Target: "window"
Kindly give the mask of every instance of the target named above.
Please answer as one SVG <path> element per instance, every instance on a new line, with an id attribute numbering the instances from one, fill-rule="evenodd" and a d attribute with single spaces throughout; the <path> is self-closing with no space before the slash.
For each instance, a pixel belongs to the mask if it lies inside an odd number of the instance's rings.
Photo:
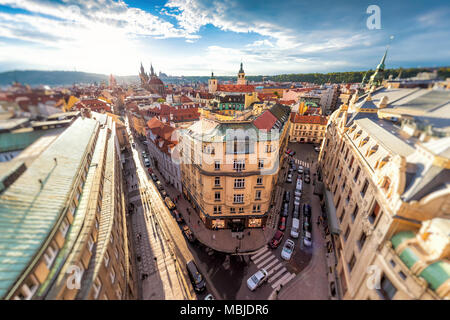
<path id="1" fill-rule="evenodd" d="M 346 203 L 348 204 L 351 198 L 352 192 L 352 191 L 350 188 L 348 194 L 346 198 Z"/>
<path id="2" fill-rule="evenodd" d="M 115 246 L 114 248 L 114 253 L 117 260 L 118 260 L 119 256 L 119 253 L 117 248 Z"/>
<path id="3" fill-rule="evenodd" d="M 397 291 L 397 290 L 389 279 L 383 274 L 381 278 L 380 287 L 377 291 L 381 298 L 385 299 L 386 300 L 392 300 Z"/>
<path id="4" fill-rule="evenodd" d="M 344 240 L 347 241 L 350 231 L 349 225 L 348 227 L 347 225 L 346 231 L 344 235 Z"/>
<path id="5" fill-rule="evenodd" d="M 358 213 L 359 208 L 357 204 L 356 204 L 351 216 L 352 220 L 352 222 L 354 221 Z"/>
<path id="6" fill-rule="evenodd" d="M 255 196 L 255 200 L 261 200 L 261 191 L 259 190 L 257 190 Z"/>
<path id="7" fill-rule="evenodd" d="M 341 198 L 340 195 L 336 204 L 336 210 L 338 208 L 340 203 Z"/>
<path id="8" fill-rule="evenodd" d="M 13 298 L 16 300 L 30 300 L 33 296 L 37 290 L 39 286 L 39 284 L 35 276 L 31 275 L 25 282 L 22 286 L 19 293 Z"/>
<path id="9" fill-rule="evenodd" d="M 98 219 L 96 216 L 95 221 L 95 227 L 98 231 L 99 226 Z"/>
<path id="10" fill-rule="evenodd" d="M 258 177 L 257 180 L 257 185 L 262 185 L 263 183 L 263 177 Z"/>
<path id="11" fill-rule="evenodd" d="M 243 178 L 239 178 L 234 180 L 234 188 L 236 189 L 240 189 L 245 188 L 245 179 Z"/>
<path id="12" fill-rule="evenodd" d="M 116 274 L 114 268 L 115 267 L 112 267 L 109 276 L 110 274 L 111 283 L 114 283 L 115 281 Z"/>
<path id="13" fill-rule="evenodd" d="M 44 254 L 44 258 L 47 266 L 50 270 L 50 268 L 54 261 L 59 250 L 58 246 L 57 246 L 56 242 L 53 241 L 49 246 Z"/>
<path id="14" fill-rule="evenodd" d="M 361 191 L 361 196 L 364 197 L 368 188 L 369 184 L 368 180 L 366 178 L 363 186 L 363 187 Z"/>
<path id="15" fill-rule="evenodd" d="M 354 160 L 354 156 L 352 156 L 352 157 L 349 164 L 348 168 L 350 169 L 352 167 Z"/>
<path id="16" fill-rule="evenodd" d="M 117 299 L 122 299 L 122 292 L 119 286 L 116 290 L 115 289 Z"/>
<path id="17" fill-rule="evenodd" d="M 234 203 L 243 203 L 244 201 L 244 195 L 242 194 L 234 194 Z"/>
<path id="18" fill-rule="evenodd" d="M 216 171 L 220 170 L 220 161 L 215 161 L 215 169 Z"/>
<path id="19" fill-rule="evenodd" d="M 351 258 L 348 264 L 349 272 L 351 273 L 354 266 L 356 262 L 356 258 L 354 254 L 355 253 L 353 253 Z"/>
<path id="20" fill-rule="evenodd" d="M 234 160 L 233 167 L 234 170 L 239 172 L 240 171 L 246 170 L 245 169 L 245 160 Z"/>
<path id="21" fill-rule="evenodd" d="M 345 211 L 343 208 L 341 215 L 339 219 L 340 222 L 342 223 L 343 220 L 345 215 Z"/>
<path id="22" fill-rule="evenodd" d="M 341 189 L 344 190 L 346 185 L 346 179 L 345 179 L 342 185 Z"/>
<path id="23" fill-rule="evenodd" d="M 272 151 L 272 146 L 270 145 L 266 145 L 266 153 L 271 153 Z"/>
<path id="24" fill-rule="evenodd" d="M 216 188 L 218 186 L 220 186 L 220 177 L 215 177 L 215 184 Z"/>
<path id="25" fill-rule="evenodd" d="M 220 214 L 222 213 L 221 206 L 215 206 L 213 207 L 214 213 L 215 214 Z"/>
<path id="26" fill-rule="evenodd" d="M 403 279 L 401 280 L 406 280 L 407 276 L 401 271 L 399 271 L 399 276 Z"/>
<path id="27" fill-rule="evenodd" d="M 102 285 L 100 279 L 97 277 L 95 281 L 93 286 L 94 292 L 94 299 L 97 299 L 100 293 Z"/>
<path id="28" fill-rule="evenodd" d="M 236 213 L 236 208 L 232 207 L 230 209 L 230 213 L 232 214 Z"/>
<path id="29" fill-rule="evenodd" d="M 365 232 L 363 231 L 361 234 L 361 235 L 358 241 L 358 245 L 360 250 L 362 250 L 363 247 L 365 243 L 367 237 Z"/>
<path id="30" fill-rule="evenodd" d="M 259 160 L 258 163 L 258 169 L 263 169 L 264 167 L 264 160 Z"/>
<path id="31" fill-rule="evenodd" d="M 220 201 L 221 199 L 221 193 L 219 192 L 215 192 L 215 201 Z"/>
<path id="32" fill-rule="evenodd" d="M 114 242 L 114 236 L 111 232 L 110 239 L 110 243 L 113 244 Z"/>
<path id="33" fill-rule="evenodd" d="M 259 212 L 260 212 L 260 206 L 258 203 L 257 205 L 253 205 L 253 211 L 254 213 Z"/>
<path id="34" fill-rule="evenodd" d="M 106 250 L 104 259 L 105 267 L 108 267 L 110 259 L 110 257 L 108 251 L 107 252 Z"/>
<path id="35" fill-rule="evenodd" d="M 380 207 L 377 201 L 376 200 L 371 213 L 368 217 L 369 220 L 371 224 L 373 224 L 378 216 L 380 211 Z"/>
<path id="36" fill-rule="evenodd" d="M 239 213 L 244 213 L 244 208 L 240 207 L 239 209 Z"/>
<path id="37" fill-rule="evenodd" d="M 61 224 L 60 229 L 59 229 L 63 237 L 65 237 L 68 231 L 69 227 L 70 226 L 68 221 L 65 217 Z"/>
<path id="38" fill-rule="evenodd" d="M 92 235 L 90 235 L 88 241 L 88 248 L 91 253 L 94 245 L 94 241 Z"/>
<path id="39" fill-rule="evenodd" d="M 358 166 L 354 177 L 354 181 L 357 182 L 360 172 L 360 170 L 361 170 L 359 166 Z"/>

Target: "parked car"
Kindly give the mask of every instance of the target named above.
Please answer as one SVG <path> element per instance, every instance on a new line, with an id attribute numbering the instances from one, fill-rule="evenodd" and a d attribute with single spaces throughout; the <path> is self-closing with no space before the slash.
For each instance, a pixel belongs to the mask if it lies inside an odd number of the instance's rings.
<path id="1" fill-rule="evenodd" d="M 288 183 L 292 183 L 292 174 L 288 174 L 286 181 Z"/>
<path id="2" fill-rule="evenodd" d="M 309 175 L 305 175 L 304 179 L 305 183 L 308 183 L 309 185 L 310 181 L 310 176 Z"/>
<path id="3" fill-rule="evenodd" d="M 161 194 L 164 199 L 167 195 L 167 192 L 163 189 L 162 188 L 161 193 Z"/>
<path id="4" fill-rule="evenodd" d="M 293 218 L 299 219 L 300 213 L 300 206 L 296 205 L 294 205 L 293 214 Z"/>
<path id="5" fill-rule="evenodd" d="M 176 210 L 173 210 L 173 212 L 175 219 L 176 220 L 178 224 L 180 224 L 184 222 L 184 218 L 183 217 L 178 211 L 179 210 L 174 209 Z"/>
<path id="6" fill-rule="evenodd" d="M 261 269 L 258 271 L 249 278 L 248 277 L 247 284 L 247 285 L 250 291 L 253 291 L 264 283 L 268 278 L 268 274 L 266 270 L 265 269 Z"/>
<path id="7" fill-rule="evenodd" d="M 289 165 L 293 165 L 295 162 L 294 158 L 293 160 L 292 158 L 289 163 L 291 164 Z"/>
<path id="8" fill-rule="evenodd" d="M 270 248 L 275 249 L 279 246 L 284 236 L 284 233 L 278 230 L 277 230 L 274 236 L 270 242 L 269 244 Z"/>
<path id="9" fill-rule="evenodd" d="M 209 294 L 205 296 L 204 300 L 215 300 L 214 296 L 211 294 Z"/>
<path id="10" fill-rule="evenodd" d="M 281 253 L 281 257 L 286 260 L 290 260 L 291 257 L 295 247 L 295 243 L 291 239 L 287 239 L 284 245 Z"/>
<path id="11" fill-rule="evenodd" d="M 298 170 L 298 174 L 303 174 L 304 170 L 304 169 L 302 165 L 299 165 Z"/>
<path id="12" fill-rule="evenodd" d="M 199 271 L 194 261 L 192 260 L 188 262 L 186 266 L 189 276 L 190 279 L 195 291 L 197 292 L 201 292 L 205 290 L 206 288 L 206 282 L 204 278 L 200 272 Z"/>
<path id="13" fill-rule="evenodd" d="M 317 152 L 320 152 L 320 147 L 316 147 L 313 149 Z"/>
<path id="14" fill-rule="evenodd" d="M 295 190 L 294 195 L 296 197 L 301 197 L 302 194 L 301 191 L 297 190 Z"/>
<path id="15" fill-rule="evenodd" d="M 296 191 L 298 191 L 302 192 L 302 190 L 303 182 L 301 178 L 298 178 L 296 182 Z"/>
<path id="16" fill-rule="evenodd" d="M 312 227 L 310 219 L 309 222 L 307 217 L 306 216 L 303 222 L 303 230 L 306 231 L 310 232 L 312 231 Z"/>
<path id="17" fill-rule="evenodd" d="M 144 158 L 144 161 L 145 167 L 148 167 L 146 168 L 150 167 L 150 162 L 148 158 Z"/>
<path id="18" fill-rule="evenodd" d="M 291 168 L 293 168 L 291 169 L 295 171 L 297 169 L 295 164 L 292 164 Z"/>
<path id="19" fill-rule="evenodd" d="M 288 203 L 290 202 L 290 198 L 291 192 L 289 191 L 285 191 L 284 196 L 284 200 L 287 204 Z"/>
<path id="20" fill-rule="evenodd" d="M 306 231 L 305 230 L 304 237 L 304 241 L 303 241 L 305 246 L 310 247 L 312 244 L 312 237 L 310 232 Z"/>
<path id="21" fill-rule="evenodd" d="M 289 213 L 288 211 L 289 209 L 289 203 L 284 202 L 283 205 L 283 207 L 281 213 L 281 217 L 288 217 Z"/>
<path id="22" fill-rule="evenodd" d="M 143 157 L 146 158 L 147 156 L 146 152 L 144 151 L 141 152 Z"/>
<path id="23" fill-rule="evenodd" d="M 295 196 L 294 201 L 294 205 L 298 205 L 299 207 L 300 204 L 300 200 L 302 199 L 298 196 Z"/>
<path id="24" fill-rule="evenodd" d="M 278 229 L 281 231 L 285 231 L 286 227 L 287 219 L 286 217 L 281 217 L 279 223 Z"/>
<path id="25" fill-rule="evenodd" d="M 299 237 L 300 227 L 300 222 L 298 218 L 293 218 L 292 221 L 292 225 L 290 233 L 291 237 L 292 237 L 296 239 Z"/>
<path id="26" fill-rule="evenodd" d="M 308 175 L 309 177 L 310 173 L 310 169 L 306 167 L 304 170 L 305 175 Z"/>
<path id="27" fill-rule="evenodd" d="M 133 149 L 134 148 L 136 147 L 136 146 L 134 142 L 132 144 Z"/>
<path id="28" fill-rule="evenodd" d="M 187 225 L 184 225 L 182 229 L 183 233 L 189 242 L 193 243 L 194 241 L 195 243 L 195 237 L 192 232 Z"/>
<path id="29" fill-rule="evenodd" d="M 152 174 L 153 173 L 153 169 L 151 168 L 149 168 L 147 169 L 149 174 Z"/>
<path id="30" fill-rule="evenodd" d="M 310 205 L 305 203 L 304 205 L 303 203 L 303 215 L 307 217 L 311 217 L 311 207 Z"/>
<path id="31" fill-rule="evenodd" d="M 175 209 L 176 206 L 175 205 L 171 199 L 169 198 L 171 197 L 166 196 L 164 200 L 165 202 L 165 203 L 169 209 L 170 210 Z"/>
<path id="32" fill-rule="evenodd" d="M 158 180 L 157 176 L 153 173 L 151 173 L 151 177 L 153 181 L 154 181 Z"/>

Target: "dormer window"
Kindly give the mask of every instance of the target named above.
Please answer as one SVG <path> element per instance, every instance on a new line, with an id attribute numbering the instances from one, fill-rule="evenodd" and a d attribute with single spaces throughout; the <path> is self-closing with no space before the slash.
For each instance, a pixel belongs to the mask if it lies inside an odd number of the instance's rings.
<path id="1" fill-rule="evenodd" d="M 360 130 L 354 135 L 354 139 L 356 139 L 362 134 L 362 130 Z"/>
<path id="2" fill-rule="evenodd" d="M 362 140 L 361 141 L 359 145 L 359 147 L 361 147 L 365 145 L 369 140 L 371 138 L 367 137 Z"/>
<path id="3" fill-rule="evenodd" d="M 367 156 L 365 157 L 370 156 L 375 153 L 378 149 L 378 145 L 374 145 L 376 146 L 372 146 L 369 150 L 367 150 L 366 155 Z"/>

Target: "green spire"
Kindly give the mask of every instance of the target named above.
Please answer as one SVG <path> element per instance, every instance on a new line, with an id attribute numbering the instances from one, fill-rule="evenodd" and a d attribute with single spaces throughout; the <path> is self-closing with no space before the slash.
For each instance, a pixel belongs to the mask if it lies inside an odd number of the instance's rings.
<path id="1" fill-rule="evenodd" d="M 243 63 L 241 61 L 239 73 L 244 73 L 243 67 Z"/>
<path id="2" fill-rule="evenodd" d="M 378 66 L 377 65 L 377 70 L 384 71 L 385 66 L 385 62 L 388 50 L 388 48 L 386 48 L 386 50 Z"/>

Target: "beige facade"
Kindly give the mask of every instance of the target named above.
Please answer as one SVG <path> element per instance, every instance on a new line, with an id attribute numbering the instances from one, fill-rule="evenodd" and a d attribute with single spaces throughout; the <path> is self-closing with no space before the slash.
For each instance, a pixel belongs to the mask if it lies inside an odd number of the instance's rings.
<path id="1" fill-rule="evenodd" d="M 11 259 L 1 265 L 8 271 L 10 278 L 2 277 L 3 298 L 20 300 L 39 299 L 136 299 L 137 295 L 133 267 L 133 252 L 130 241 L 130 231 L 127 224 L 125 195 L 123 189 L 120 153 L 114 121 L 104 114 L 92 113 L 92 118 L 79 119 L 56 139 L 0 197 L 0 214 L 4 214 L 6 197 L 17 188 L 24 188 L 21 184 L 26 183 L 28 192 L 41 189 L 28 200 L 26 194 L 20 202 L 30 204 L 26 213 L 26 225 L 16 226 L 18 234 L 22 234 L 28 227 L 39 231 L 34 242 L 40 246 L 29 243 L 27 238 L 20 240 L 21 246 L 16 247 L 14 256 L 22 256 L 21 261 L 11 266 Z M 41 176 L 41 186 L 37 189 L 28 182 L 36 180 Z M 39 220 L 46 223 L 32 226 L 38 215 L 45 215 Z M 41 206 L 46 203 L 50 206 L 46 209 Z M 16 206 L 16 212 L 20 213 L 20 207 Z M 44 239 L 38 234 L 45 235 Z"/>
<path id="2" fill-rule="evenodd" d="M 268 134 L 254 126 L 251 120 L 237 122 L 202 119 L 187 130 L 187 134 L 181 134 L 181 166 L 183 190 L 186 196 L 193 204 L 202 220 L 208 228 L 228 228 L 240 230 L 244 228 L 264 227 L 270 206 L 273 202 L 273 192 L 280 168 L 279 165 L 285 152 L 278 152 L 286 147 L 289 122 L 288 109 L 286 113 L 285 123 Z"/>
<path id="3" fill-rule="evenodd" d="M 448 185 L 450 166 L 449 152 L 450 139 L 435 136 L 418 138 L 405 132 L 398 126 L 378 116 L 384 109 L 395 108 L 388 103 L 410 94 L 409 90 L 403 91 L 380 88 L 359 99 L 352 99 L 350 106 L 342 105 L 331 117 L 319 158 L 324 184 L 332 204 L 327 206 L 330 230 L 333 236 L 336 261 L 335 273 L 340 294 L 343 299 L 450 299 L 450 247 L 448 239 L 450 228 L 450 189 Z M 426 102 L 423 98 L 428 97 L 439 108 L 440 102 L 433 99 L 447 99 L 439 92 L 417 92 L 416 100 L 406 100 L 405 105 Z M 426 229 L 430 225 L 436 226 L 432 237 Z"/>
<path id="4" fill-rule="evenodd" d="M 327 117 L 319 115 L 299 115 L 292 112 L 291 117 L 292 126 L 291 124 L 289 137 L 289 141 L 293 142 L 312 143 L 316 143 L 320 144 L 324 138 L 326 130 L 327 122 Z"/>

